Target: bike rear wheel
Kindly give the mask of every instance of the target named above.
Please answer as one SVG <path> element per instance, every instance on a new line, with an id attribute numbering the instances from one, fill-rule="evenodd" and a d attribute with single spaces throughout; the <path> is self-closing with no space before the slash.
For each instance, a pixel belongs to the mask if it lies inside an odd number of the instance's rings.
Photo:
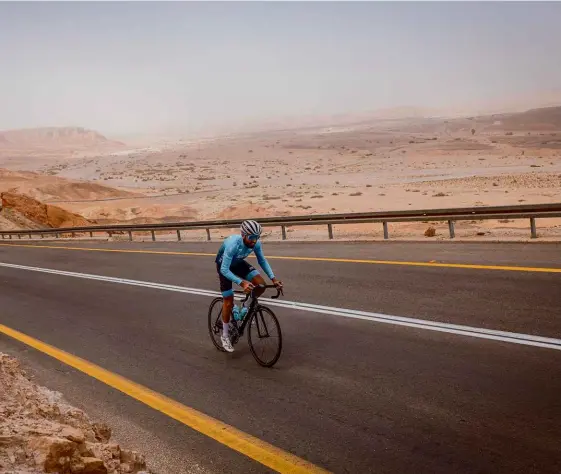
<path id="1" fill-rule="evenodd" d="M 223 329 L 222 316 L 222 309 L 223 299 L 218 297 L 213 300 L 210 305 L 208 313 L 208 324 L 209 334 L 212 341 L 215 347 L 220 351 L 225 352 L 220 339 L 222 334 Z"/>
<path id="2" fill-rule="evenodd" d="M 258 306 L 252 314 L 251 319 L 248 323 L 248 341 L 251 353 L 256 360 L 261 366 L 268 367 L 272 367 L 278 360 L 281 354 L 282 348 L 282 335 L 280 325 L 276 316 L 268 307 L 262 306 Z"/>

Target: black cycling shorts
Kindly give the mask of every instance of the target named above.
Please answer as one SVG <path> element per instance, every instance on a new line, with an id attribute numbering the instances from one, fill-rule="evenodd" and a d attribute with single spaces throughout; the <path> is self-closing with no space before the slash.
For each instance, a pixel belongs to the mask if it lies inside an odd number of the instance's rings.
<path id="1" fill-rule="evenodd" d="M 233 263 L 230 267 L 230 271 L 240 278 L 245 280 L 250 281 L 257 275 L 259 275 L 259 271 L 245 261 L 241 259 L 239 262 Z M 220 271 L 220 264 L 217 264 L 217 271 L 219 276 L 220 284 L 220 290 L 223 296 L 229 296 L 233 295 L 233 282 L 224 276 Z"/>

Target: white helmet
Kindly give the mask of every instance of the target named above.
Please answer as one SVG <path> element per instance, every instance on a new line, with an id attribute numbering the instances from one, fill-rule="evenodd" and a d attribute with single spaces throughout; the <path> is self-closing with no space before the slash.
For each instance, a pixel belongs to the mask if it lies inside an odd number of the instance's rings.
<path id="1" fill-rule="evenodd" d="M 255 235 L 260 236 L 262 232 L 262 228 L 260 224 L 257 222 L 253 220 L 247 220 L 241 223 L 241 232 L 246 236 Z"/>

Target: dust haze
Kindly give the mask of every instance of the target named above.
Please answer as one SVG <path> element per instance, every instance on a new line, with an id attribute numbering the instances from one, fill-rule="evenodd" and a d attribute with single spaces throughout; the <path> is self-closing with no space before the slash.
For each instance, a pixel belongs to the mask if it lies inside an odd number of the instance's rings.
<path id="1" fill-rule="evenodd" d="M 0 87 L 0 191 L 6 194 L 0 224 L 5 228 L 31 228 L 44 225 L 31 210 L 53 205 L 92 223 L 126 222 L 132 223 L 239 217 L 554 202 L 561 201 L 561 62 L 556 59 L 561 38 L 561 5 L 554 3 L 244 3 L 100 3 L 0 3 L 0 42 L 10 46 L 0 49 Z M 467 238 L 492 238 L 500 234 L 523 236 L 525 222 L 474 222 L 459 224 L 458 234 Z M 350 238 L 381 236 L 376 226 L 344 226 L 336 231 Z M 428 223 L 402 224 L 391 231 L 395 237 L 422 237 Z M 544 223 L 547 236 L 561 235 L 559 221 Z M 317 238 L 312 228 L 293 232 L 301 238 Z M 437 228 L 435 239 L 445 234 Z"/>

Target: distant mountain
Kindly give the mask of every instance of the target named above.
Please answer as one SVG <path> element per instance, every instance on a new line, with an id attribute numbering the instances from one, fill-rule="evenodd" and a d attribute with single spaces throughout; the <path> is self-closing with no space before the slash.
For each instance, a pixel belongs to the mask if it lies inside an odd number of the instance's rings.
<path id="1" fill-rule="evenodd" d="M 124 143 L 109 139 L 98 132 L 80 127 L 47 127 L 39 128 L 8 130 L 0 131 L 0 147 L 12 149 L 37 149 L 84 148 L 94 147 L 113 148 L 120 148 L 125 147 Z"/>
<path id="2" fill-rule="evenodd" d="M 520 113 L 496 115 L 492 116 L 494 125 L 503 129 L 515 131 L 518 130 L 538 130 L 542 131 L 557 130 L 561 130 L 561 106 L 551 107 L 533 109 Z"/>

